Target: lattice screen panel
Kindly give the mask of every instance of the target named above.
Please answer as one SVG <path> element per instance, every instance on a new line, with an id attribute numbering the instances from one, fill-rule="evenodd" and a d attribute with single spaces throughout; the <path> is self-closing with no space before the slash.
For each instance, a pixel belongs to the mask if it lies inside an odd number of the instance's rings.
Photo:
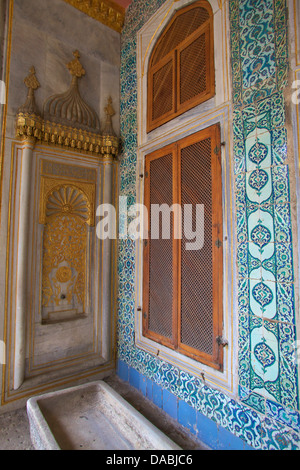
<path id="1" fill-rule="evenodd" d="M 199 38 L 194 41 L 182 50 L 180 52 L 180 58 L 179 56 L 180 64 L 179 68 L 180 78 L 179 82 L 180 84 L 180 95 L 179 99 L 181 104 L 195 97 L 206 90 L 207 86 L 207 76 L 208 70 L 206 53 L 205 55 L 207 37 L 206 34 L 201 34 Z"/>
<path id="2" fill-rule="evenodd" d="M 154 120 L 159 118 L 173 109 L 173 62 L 169 61 L 160 69 L 156 71 L 153 75 L 153 91 L 152 114 L 152 119 Z"/>
<path id="3" fill-rule="evenodd" d="M 214 45 L 213 34 L 213 13 L 208 2 L 200 0 L 177 11 L 158 39 L 153 49 L 149 62 L 148 72 L 147 103 L 147 132 L 151 131 L 209 99 L 215 94 Z"/>
<path id="4" fill-rule="evenodd" d="M 213 276 L 212 253 L 212 192 L 211 155 L 211 139 L 207 139 L 182 149 L 181 154 L 181 204 L 204 204 L 204 227 L 197 226 L 195 216 L 195 205 L 193 212 L 193 231 L 204 230 L 204 247 L 199 250 L 186 250 L 187 239 L 183 236 L 181 255 L 181 342 L 190 347 L 212 355 L 213 331 Z M 185 221 L 183 216 L 183 226 Z"/>
<path id="5" fill-rule="evenodd" d="M 161 217 L 160 218 L 159 230 L 150 223 L 150 232 L 156 229 L 159 234 L 159 239 L 156 240 L 152 238 L 147 242 L 150 243 L 149 252 L 149 305 L 148 328 L 155 333 L 168 338 L 172 338 L 172 310 L 173 288 L 173 265 L 172 238 L 166 239 L 162 239 L 162 231 L 163 227 Z M 159 205 L 164 204 L 172 205 L 173 196 L 172 183 L 172 171 L 173 169 L 172 154 L 153 160 L 150 164 L 150 205 L 155 204 Z M 170 228 L 172 234 L 173 224 L 171 220 Z M 153 215 L 150 209 L 150 222 Z"/>
<path id="6" fill-rule="evenodd" d="M 199 28 L 203 24 L 209 19 L 209 14 L 207 10 L 203 8 L 199 7 L 188 11 L 182 14 L 176 18 L 168 30 L 162 36 L 159 40 L 159 46 L 155 52 L 152 59 L 151 66 L 157 63 L 163 58 L 172 50 Z"/>
<path id="7" fill-rule="evenodd" d="M 146 156 L 145 163 L 145 204 L 150 214 L 149 239 L 144 248 L 143 287 L 143 335 L 156 342 L 219 370 L 223 368 L 223 351 L 216 339 L 222 335 L 223 324 L 223 253 L 222 242 L 223 238 L 222 203 L 222 173 L 220 149 L 220 126 L 216 124 L 159 149 Z M 163 229 L 164 225 L 162 216 L 153 218 L 154 210 L 153 206 L 164 205 L 168 207 L 168 220 L 170 227 L 168 234 Z M 177 238 L 173 231 L 177 218 L 170 209 L 173 204 L 179 204 L 182 213 L 181 228 L 182 239 Z"/>

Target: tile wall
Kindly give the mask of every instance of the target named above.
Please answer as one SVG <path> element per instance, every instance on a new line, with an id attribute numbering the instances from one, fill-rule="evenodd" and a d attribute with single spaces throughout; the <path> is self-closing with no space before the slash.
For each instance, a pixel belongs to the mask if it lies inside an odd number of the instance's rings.
<path id="1" fill-rule="evenodd" d="M 235 179 L 237 266 L 239 341 L 238 346 L 238 395 L 233 399 L 221 391 L 210 388 L 199 379 L 136 347 L 134 339 L 135 259 L 135 242 L 129 239 L 120 240 L 118 261 L 119 281 L 118 310 L 118 373 L 179 421 L 185 416 L 191 417 L 186 426 L 200 437 L 211 436 L 206 443 L 214 448 L 295 449 L 300 447 L 300 427 L 297 364 L 295 357 L 296 331 L 295 316 L 295 284 L 292 225 L 292 200 L 289 182 L 294 168 L 288 164 L 287 120 L 284 94 L 288 84 L 288 20 L 285 0 L 228 0 L 230 23 L 230 41 L 232 76 L 233 134 L 233 160 Z M 136 33 L 164 2 L 153 0 L 134 0 L 128 10 L 122 37 L 121 60 L 121 134 L 123 150 L 120 159 L 120 196 L 128 196 L 128 205 L 134 204 L 136 196 L 137 100 Z M 168 406 L 162 400 L 168 393 Z"/>

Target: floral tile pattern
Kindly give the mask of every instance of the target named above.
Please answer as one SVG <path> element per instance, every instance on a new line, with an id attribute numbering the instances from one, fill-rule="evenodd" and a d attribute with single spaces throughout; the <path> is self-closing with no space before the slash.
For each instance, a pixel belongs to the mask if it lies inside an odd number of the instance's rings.
<path id="1" fill-rule="evenodd" d="M 247 242 L 240 245 L 238 253 L 239 276 L 248 282 L 248 300 L 244 301 L 240 345 L 244 340 L 247 345 L 247 355 L 242 347 L 239 352 L 243 367 L 239 372 L 241 384 L 248 389 L 268 399 L 277 401 L 284 405 L 298 409 L 297 379 L 293 349 L 295 342 L 293 286 L 293 258 L 290 211 L 289 170 L 285 163 L 287 152 L 283 90 L 285 85 L 283 65 L 288 69 L 286 8 L 284 1 L 230 1 L 231 28 L 231 46 L 234 53 L 233 82 L 235 109 L 234 117 L 236 146 L 239 150 L 235 168 L 238 190 L 236 194 L 239 215 L 238 240 Z M 288 343 L 290 354 L 284 354 L 283 345 Z M 249 319 L 247 323 L 244 316 L 247 306 Z"/>
<path id="2" fill-rule="evenodd" d="M 287 85 L 288 63 L 287 17 L 286 0 L 228 0 L 230 16 L 230 37 L 232 80 L 233 167 L 235 176 L 237 265 L 238 269 L 237 289 L 238 297 L 238 373 L 239 395 L 233 399 L 203 383 L 199 378 L 189 374 L 136 347 L 134 339 L 135 259 L 135 242 L 129 239 L 119 240 L 118 357 L 149 380 L 170 392 L 251 446 L 258 449 L 300 449 L 300 428 L 299 403 L 295 357 L 295 312 L 292 231 L 291 226 L 291 205 L 287 159 L 287 140 L 284 89 Z M 120 196 L 128 196 L 128 204 L 135 204 L 136 195 L 137 103 L 136 33 L 164 2 L 163 0 L 134 0 L 127 10 L 122 37 L 121 68 L 121 124 L 122 154 L 120 160 Z"/>

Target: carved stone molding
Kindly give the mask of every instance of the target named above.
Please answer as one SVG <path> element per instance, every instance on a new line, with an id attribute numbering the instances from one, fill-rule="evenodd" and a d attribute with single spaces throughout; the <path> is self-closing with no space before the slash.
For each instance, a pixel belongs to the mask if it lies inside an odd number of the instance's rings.
<path id="1" fill-rule="evenodd" d="M 79 52 L 75 51 L 73 60 L 66 65 L 72 77 L 70 87 L 66 92 L 53 95 L 45 101 L 42 114 L 36 107 L 34 92 L 40 85 L 36 77 L 34 66 L 31 68 L 29 76 L 23 81 L 28 89 L 27 99 L 24 105 L 20 107 L 17 114 L 16 133 L 18 138 L 34 139 L 43 143 L 59 146 L 76 151 L 90 153 L 101 156 L 117 156 L 119 147 L 119 140 L 112 127 L 112 117 L 115 113 L 112 105 L 112 101 L 109 96 L 107 105 L 104 109 L 106 116 L 103 131 L 100 130 L 100 122 L 96 113 L 82 98 L 79 91 L 78 82 L 86 73 L 79 60 Z"/>
<path id="2" fill-rule="evenodd" d="M 108 0 L 63 0 L 71 5 L 96 20 L 118 32 L 121 32 L 124 23 L 125 15 L 125 9 L 112 1 Z"/>

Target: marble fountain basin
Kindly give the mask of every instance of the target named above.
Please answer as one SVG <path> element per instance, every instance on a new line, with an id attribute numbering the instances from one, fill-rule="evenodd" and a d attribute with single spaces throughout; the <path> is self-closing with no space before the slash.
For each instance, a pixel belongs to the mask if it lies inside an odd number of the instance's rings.
<path id="1" fill-rule="evenodd" d="M 99 381 L 77 386 L 31 398 L 27 401 L 27 411 L 30 427 L 31 440 L 35 449 L 40 450 L 176 450 L 181 449 L 176 444 L 150 422 L 105 382 Z"/>

